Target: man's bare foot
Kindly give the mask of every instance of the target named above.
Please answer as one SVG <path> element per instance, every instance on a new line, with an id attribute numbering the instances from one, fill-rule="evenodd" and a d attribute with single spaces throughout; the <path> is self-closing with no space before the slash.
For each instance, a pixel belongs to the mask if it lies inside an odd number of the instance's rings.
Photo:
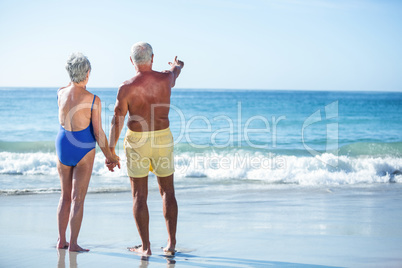
<path id="1" fill-rule="evenodd" d="M 69 243 L 65 241 L 63 242 L 60 241 L 60 239 L 57 240 L 56 248 L 59 249 L 68 249 L 69 245 Z"/>
<path id="2" fill-rule="evenodd" d="M 69 251 L 76 252 L 86 252 L 90 251 L 89 249 L 85 249 L 81 247 L 78 245 L 70 245 L 69 247 Z"/>
<path id="3" fill-rule="evenodd" d="M 130 251 L 135 252 L 142 255 L 143 256 L 148 256 L 152 255 L 150 247 L 146 250 L 143 249 L 142 245 L 137 245 L 139 246 L 130 247 L 126 248 Z"/>
<path id="4" fill-rule="evenodd" d="M 165 255 L 170 256 L 174 256 L 176 252 L 175 248 L 172 248 L 167 247 L 163 248 L 163 250 L 165 254 Z"/>
<path id="5" fill-rule="evenodd" d="M 167 247 L 163 248 L 163 250 L 166 255 L 170 255 L 171 256 L 175 255 L 176 252 L 175 247 L 176 241 L 171 241 L 169 238 L 168 240 Z"/>

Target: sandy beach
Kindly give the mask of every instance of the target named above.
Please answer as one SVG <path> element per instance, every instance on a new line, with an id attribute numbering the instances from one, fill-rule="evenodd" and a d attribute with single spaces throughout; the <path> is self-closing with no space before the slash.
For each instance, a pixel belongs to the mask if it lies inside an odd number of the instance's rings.
<path id="1" fill-rule="evenodd" d="M 156 188 L 151 187 L 149 198 L 151 240 L 153 255 L 146 259 L 128 251 L 126 247 L 139 244 L 139 239 L 131 212 L 131 196 L 130 192 L 88 194 L 85 206 L 84 220 L 79 238 L 79 244 L 90 249 L 89 253 L 70 253 L 65 250 L 56 250 L 55 245 L 57 237 L 56 211 L 59 194 L 0 195 L 0 267 L 7 267 L 134 267 L 315 267 L 400 267 L 402 263 L 402 217 L 401 186 L 396 184 L 366 186 L 310 187 L 289 186 L 251 187 L 245 184 L 243 189 L 212 185 L 210 194 L 206 195 L 204 188 L 177 186 L 177 196 L 179 204 L 178 252 L 174 258 L 165 258 L 160 247 L 165 245 L 167 236 L 161 210 L 161 201 Z"/>

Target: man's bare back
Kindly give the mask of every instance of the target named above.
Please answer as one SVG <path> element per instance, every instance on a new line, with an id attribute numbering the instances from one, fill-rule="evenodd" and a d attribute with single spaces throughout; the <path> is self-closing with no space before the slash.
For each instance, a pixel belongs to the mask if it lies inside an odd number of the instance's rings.
<path id="1" fill-rule="evenodd" d="M 110 137 L 112 149 L 116 145 L 118 138 L 123 127 L 124 118 L 128 111 L 129 117 L 127 125 L 130 130 L 137 132 L 151 131 L 165 129 L 169 127 L 169 121 L 168 116 L 170 108 L 170 100 L 171 90 L 184 65 L 184 63 L 175 57 L 174 61 L 169 63 L 172 69 L 161 72 L 152 70 L 152 64 L 135 65 L 136 71 L 136 75 L 132 78 L 124 82 L 120 87 L 117 96 L 115 110 L 115 115 L 113 120 Z"/>
<path id="2" fill-rule="evenodd" d="M 169 119 L 168 117 L 170 105 L 171 88 L 174 77 L 173 72 L 165 72 L 147 71 L 138 73 L 131 79 L 124 82 L 120 89 L 121 99 L 123 99 L 127 102 L 129 115 L 127 125 L 130 130 L 138 132 L 160 130 L 165 129 L 169 127 Z"/>

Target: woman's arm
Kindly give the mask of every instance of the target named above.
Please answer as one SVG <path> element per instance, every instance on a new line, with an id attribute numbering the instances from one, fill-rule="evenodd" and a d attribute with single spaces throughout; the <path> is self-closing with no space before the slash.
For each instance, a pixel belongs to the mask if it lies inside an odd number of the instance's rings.
<path id="1" fill-rule="evenodd" d="M 94 105 L 92 111 L 92 122 L 95 138 L 98 144 L 106 158 L 107 162 L 115 164 L 120 168 L 120 165 L 118 156 L 112 152 L 109 148 L 108 141 L 106 136 L 102 128 L 101 112 L 102 110 L 101 106 L 101 102 L 98 96 L 96 96 Z M 113 169 L 110 170 L 113 171 Z"/>

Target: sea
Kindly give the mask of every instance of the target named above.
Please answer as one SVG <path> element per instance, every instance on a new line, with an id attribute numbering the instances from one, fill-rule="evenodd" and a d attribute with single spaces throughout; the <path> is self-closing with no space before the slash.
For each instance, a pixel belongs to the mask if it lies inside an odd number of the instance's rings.
<path id="1" fill-rule="evenodd" d="M 277 90 L 193 89 L 172 89 L 170 120 L 170 128 L 173 134 L 175 146 L 174 153 L 176 187 L 183 189 L 195 189 L 206 192 L 211 187 L 218 189 L 285 188 L 387 185 L 391 187 L 402 183 L 402 92 L 376 92 Z M 57 159 L 54 143 L 59 126 L 56 88 L 4 88 L 0 89 L 0 195 L 36 194 L 60 192 L 60 184 L 56 167 Z M 110 173 L 104 164 L 104 156 L 98 147 L 88 192 L 96 193 L 130 191 L 130 184 L 126 172 L 126 162 L 122 143 L 127 127 L 122 130 L 117 150 L 122 162 L 121 168 Z M 109 132 L 118 88 L 88 88 L 89 91 L 99 96 L 102 102 L 102 120 L 105 133 Z M 150 172 L 150 188 L 157 189 L 156 177 Z"/>

